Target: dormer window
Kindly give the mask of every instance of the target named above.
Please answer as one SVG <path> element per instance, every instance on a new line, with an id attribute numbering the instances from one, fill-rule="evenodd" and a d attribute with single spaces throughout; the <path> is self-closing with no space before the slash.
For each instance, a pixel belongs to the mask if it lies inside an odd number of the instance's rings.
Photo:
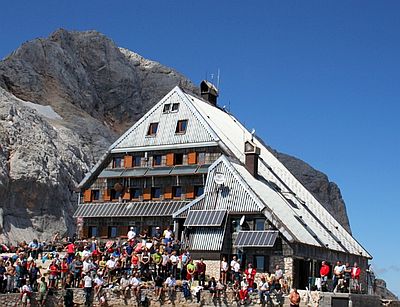
<path id="1" fill-rule="evenodd" d="M 158 126 L 158 122 L 154 123 L 150 123 L 147 133 L 147 136 L 155 136 L 157 132 Z"/>
<path id="2" fill-rule="evenodd" d="M 141 156 L 134 156 L 133 159 L 133 166 L 136 167 L 140 167 L 141 165 Z"/>
<path id="3" fill-rule="evenodd" d="M 176 133 L 182 134 L 185 133 L 187 128 L 188 120 L 179 120 L 177 123 L 175 134 Z"/>
<path id="4" fill-rule="evenodd" d="M 178 112 L 179 108 L 179 103 L 173 103 L 172 105 L 171 112 Z"/>
<path id="5" fill-rule="evenodd" d="M 169 112 L 171 108 L 171 104 L 164 104 L 163 113 L 168 113 Z"/>

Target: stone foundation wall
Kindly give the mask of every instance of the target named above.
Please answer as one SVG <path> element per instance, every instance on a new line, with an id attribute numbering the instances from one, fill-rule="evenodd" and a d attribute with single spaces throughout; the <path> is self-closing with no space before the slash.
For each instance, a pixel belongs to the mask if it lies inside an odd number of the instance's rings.
<path id="1" fill-rule="evenodd" d="M 210 293 L 206 290 L 201 292 L 201 296 L 200 303 L 197 303 L 195 296 L 185 299 L 182 292 L 177 292 L 170 300 L 166 294 L 162 301 L 154 299 L 154 290 L 144 290 L 150 307 L 171 306 L 181 307 L 200 306 L 233 306 L 237 304 L 234 293 L 229 289 L 220 298 L 212 299 Z M 301 298 L 300 306 L 324 306 L 322 307 L 332 306 L 332 302 L 335 298 L 347 300 L 351 298 L 353 307 L 400 306 L 399 302 L 392 302 L 389 305 L 383 304 L 378 296 L 362 295 L 356 295 L 324 293 L 314 291 L 309 293 L 305 291 L 299 291 Z M 116 289 L 106 289 L 103 292 L 107 298 L 107 306 L 111 306 L 115 307 L 122 306 L 139 306 L 139 301 L 134 297 L 129 297 L 125 299 L 121 293 Z M 6 295 L 0 295 L 0 307 L 9 307 L 22 306 L 22 304 L 18 304 L 19 298 L 19 294 L 8 294 Z M 64 300 L 65 290 L 60 290 L 49 296 L 47 302 L 46 306 L 57 307 L 64 306 Z M 84 293 L 82 289 L 73 289 L 75 306 L 84 306 Z M 251 300 L 246 306 L 262 306 L 258 302 L 258 293 L 254 293 L 250 294 Z M 280 301 L 280 306 L 285 307 L 289 307 L 289 302 L 287 297 L 283 297 Z M 31 307 L 37 307 L 36 296 L 34 293 L 31 303 Z M 97 299 L 93 299 L 93 306 L 99 306 Z M 277 304 L 279 302 L 274 299 Z"/>

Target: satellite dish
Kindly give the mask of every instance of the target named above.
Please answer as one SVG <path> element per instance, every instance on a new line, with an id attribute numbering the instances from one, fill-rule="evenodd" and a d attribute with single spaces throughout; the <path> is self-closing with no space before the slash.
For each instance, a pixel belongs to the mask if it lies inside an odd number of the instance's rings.
<path id="1" fill-rule="evenodd" d="M 244 214 L 241 218 L 239 223 L 241 227 L 244 223 L 245 219 L 245 215 Z"/>
<path id="2" fill-rule="evenodd" d="M 224 184 L 226 179 L 224 175 L 225 174 L 220 173 L 216 173 L 214 176 L 214 182 L 219 185 L 220 185 Z"/>

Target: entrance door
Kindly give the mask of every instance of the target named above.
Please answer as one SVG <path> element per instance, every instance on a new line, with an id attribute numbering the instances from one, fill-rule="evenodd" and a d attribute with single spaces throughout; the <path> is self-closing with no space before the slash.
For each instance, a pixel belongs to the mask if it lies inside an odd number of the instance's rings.
<path id="1" fill-rule="evenodd" d="M 311 277 L 312 276 L 311 271 L 311 261 L 307 261 L 303 259 L 294 259 L 294 277 L 293 284 L 296 288 L 305 290 L 307 286 L 308 288 L 309 286 L 309 277 Z"/>

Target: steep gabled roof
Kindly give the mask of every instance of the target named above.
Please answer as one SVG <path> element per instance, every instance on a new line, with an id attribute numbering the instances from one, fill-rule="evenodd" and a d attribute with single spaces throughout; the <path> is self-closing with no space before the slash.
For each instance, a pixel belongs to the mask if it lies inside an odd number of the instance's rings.
<path id="1" fill-rule="evenodd" d="M 85 188 L 92 179 L 99 175 L 102 169 L 106 167 L 108 159 L 112 153 L 122 153 L 134 151 L 151 150 L 157 150 L 177 148 L 187 148 L 213 146 L 217 146 L 220 142 L 219 138 L 193 104 L 191 99 L 177 86 L 155 105 L 140 119 L 110 146 L 106 152 L 86 175 L 84 179 L 79 183 L 78 188 Z M 178 120 L 188 120 L 186 132 L 181 134 L 175 132 L 176 126 Z M 148 136 L 147 133 L 150 123 L 158 123 L 158 128 L 155 136 Z M 172 104 L 179 104 L 179 111 L 164 112 L 164 106 L 169 103 L 172 108 Z"/>
<path id="2" fill-rule="evenodd" d="M 153 146 L 158 149 L 163 146 L 167 148 L 179 144 L 179 147 L 199 146 L 199 144 L 211 144 L 215 145 L 219 140 L 217 135 L 199 113 L 188 98 L 179 87 L 176 87 L 152 108 L 112 145 L 111 152 L 123 152 L 130 151 L 145 147 L 148 151 Z M 175 133 L 178 120 L 188 120 L 187 128 L 185 133 Z M 157 135 L 148 137 L 147 133 L 150 123 L 158 123 Z M 173 104 L 179 104 L 179 108 L 176 112 L 171 110 L 164 112 L 164 105 L 170 105 L 171 109 Z"/>
<path id="3" fill-rule="evenodd" d="M 314 221 L 310 224 L 304 223 L 315 232 L 321 227 L 325 229 L 333 239 L 327 241 L 328 247 L 334 249 L 337 244 L 341 247 L 336 250 L 348 251 L 353 254 L 360 255 L 371 258 L 371 256 L 336 220 L 302 184 L 260 141 L 254 138 L 254 142 L 261 150 L 258 172 L 261 177 L 273 183 L 278 186 L 282 193 L 287 194 L 289 199 L 294 198 L 302 209 L 303 214 L 302 218 L 308 218 Z M 252 135 L 234 116 L 199 99 L 188 94 L 184 94 L 190 99 L 214 132 L 218 135 L 220 142 L 224 144 L 237 160 L 238 159 L 243 165 L 245 161 L 244 146 L 245 141 L 252 139 Z M 260 183 L 250 175 L 251 177 L 246 176 L 246 180 L 251 181 L 251 187 Z"/>

